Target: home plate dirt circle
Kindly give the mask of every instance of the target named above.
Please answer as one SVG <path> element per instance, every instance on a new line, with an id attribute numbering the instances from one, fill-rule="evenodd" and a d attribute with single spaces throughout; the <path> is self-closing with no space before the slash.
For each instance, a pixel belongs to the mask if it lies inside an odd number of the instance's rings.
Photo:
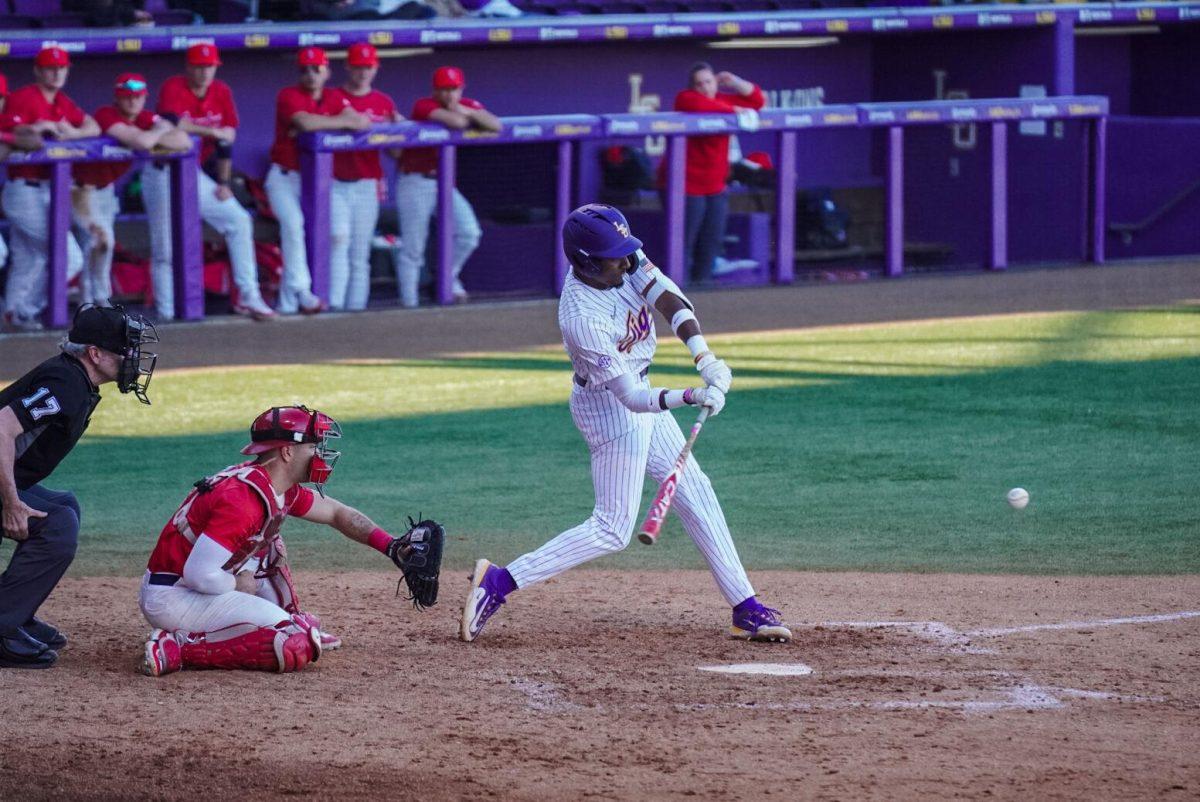
<path id="1" fill-rule="evenodd" d="M 719 673 L 782 676 L 805 676 L 813 673 L 813 668 L 800 663 L 742 663 L 742 664 L 698 666 L 697 670 Z"/>

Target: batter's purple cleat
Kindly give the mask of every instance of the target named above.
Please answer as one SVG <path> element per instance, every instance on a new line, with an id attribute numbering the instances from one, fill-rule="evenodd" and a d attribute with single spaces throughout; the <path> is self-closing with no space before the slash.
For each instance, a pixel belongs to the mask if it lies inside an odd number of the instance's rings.
<path id="1" fill-rule="evenodd" d="M 735 637 L 753 641 L 786 643 L 790 641 L 792 636 L 790 630 L 783 624 L 780 611 L 764 606 L 754 597 L 750 597 L 733 609 L 733 621 L 730 633 Z"/>
<path id="2" fill-rule="evenodd" d="M 506 569 L 494 565 L 484 558 L 476 562 L 471 579 L 471 584 L 462 615 L 460 629 L 460 638 L 466 642 L 471 642 L 477 637 L 490 617 L 496 612 L 504 602 L 507 594 L 516 589 L 516 585 Z"/>

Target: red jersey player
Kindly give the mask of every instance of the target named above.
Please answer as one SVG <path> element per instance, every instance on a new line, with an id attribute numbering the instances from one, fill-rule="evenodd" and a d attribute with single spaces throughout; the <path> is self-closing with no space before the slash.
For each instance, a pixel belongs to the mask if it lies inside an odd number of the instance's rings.
<path id="1" fill-rule="evenodd" d="M 275 137 L 270 153 L 271 163 L 265 184 L 271 207 L 280 225 L 281 248 L 284 264 L 278 311 L 285 314 L 300 312 L 311 314 L 321 311 L 322 303 L 311 291 L 311 273 L 308 265 L 304 229 L 306 223 L 301 207 L 300 153 L 296 138 L 301 133 L 324 130 L 363 130 L 371 125 L 370 119 L 353 108 L 344 93 L 337 89 L 325 89 L 330 73 L 327 55 L 320 47 L 306 47 L 298 52 L 299 82 L 285 88 L 277 95 Z M 331 198 L 330 220 L 332 249 L 336 250 L 349 235 L 349 211 L 337 196 Z M 325 221 L 310 221 L 319 225 Z"/>
<path id="2" fill-rule="evenodd" d="M 262 299 L 254 250 L 252 218 L 236 199 L 229 185 L 232 167 L 232 148 L 236 138 L 239 119 L 232 92 L 228 85 L 215 77 L 221 63 L 216 45 L 199 42 L 188 49 L 184 74 L 167 78 L 160 91 L 156 112 L 187 133 L 201 138 L 199 160 L 202 167 L 197 174 L 198 207 L 201 218 L 223 236 L 227 245 L 234 283 L 238 292 L 233 311 L 260 321 L 271 320 L 275 313 Z M 160 319 L 169 320 L 174 317 L 169 171 L 165 162 L 149 163 L 142 173 L 143 194 L 149 219 L 152 268 L 157 313 Z"/>
<path id="3" fill-rule="evenodd" d="M 85 255 L 85 263 L 81 278 L 81 302 L 107 306 L 111 295 L 110 275 L 114 242 L 114 220 L 120 208 L 113 184 L 130 169 L 132 161 L 77 163 L 71 168 L 75 186 L 72 191 L 73 223 L 76 236 Z M 109 135 L 128 148 L 145 152 L 153 149 L 188 150 L 192 145 L 186 134 L 158 115 L 145 109 L 148 87 L 144 77 L 136 73 L 122 73 L 114 84 L 114 103 L 98 109 L 93 116 L 102 133 Z"/>
<path id="4" fill-rule="evenodd" d="M 334 182 L 332 191 L 334 202 L 340 202 L 349 213 L 349 237 L 337 239 L 331 253 L 330 278 L 330 308 L 358 311 L 366 308 L 369 296 L 370 250 L 378 219 L 380 192 L 383 175 L 379 152 L 375 150 L 339 152 L 334 157 Z M 396 122 L 403 119 L 390 97 L 372 86 L 379 69 L 379 59 L 376 49 L 368 43 L 356 43 L 347 52 L 348 76 L 342 90 L 352 108 L 367 117 L 372 124 Z"/>
<path id="5" fill-rule="evenodd" d="M 319 619 L 300 610 L 279 530 L 289 515 L 333 527 L 352 540 L 369 545 L 393 558 L 401 539 L 392 538 L 364 514 L 322 493 L 339 456 L 329 441 L 342 436 L 339 424 L 326 414 L 301 406 L 275 407 L 259 415 L 251 425 L 251 442 L 242 451 L 255 459 L 225 469 L 199 482 L 163 529 L 148 562 L 140 593 L 140 609 L 154 629 L 146 643 L 142 671 L 154 677 L 184 668 L 205 668 L 298 671 L 326 650 L 340 646 L 340 639 L 321 632 Z M 306 481 L 316 485 L 317 493 L 302 485 Z"/>

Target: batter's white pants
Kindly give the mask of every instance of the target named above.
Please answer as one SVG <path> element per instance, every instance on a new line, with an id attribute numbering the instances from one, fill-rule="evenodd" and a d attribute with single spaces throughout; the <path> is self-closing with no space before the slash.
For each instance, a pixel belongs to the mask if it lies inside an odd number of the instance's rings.
<path id="1" fill-rule="evenodd" d="M 346 236 L 334 235 L 331 241 L 330 288 L 330 308 L 357 311 L 366 309 L 369 296 L 370 268 L 370 254 L 379 214 L 378 182 L 369 178 L 356 181 L 333 181 L 331 203 L 340 204 L 339 214 L 346 214 L 348 229 Z"/>
<path id="2" fill-rule="evenodd" d="M 114 236 L 114 222 L 120 206 L 112 184 L 102 188 L 93 188 L 90 193 L 90 220 L 82 218 L 72 210 L 72 221 L 73 231 L 83 253 L 84 263 L 80 278 L 82 303 L 94 303 L 98 305 L 109 305 L 112 293 L 111 274 L 115 241 Z M 92 234 L 89 222 L 100 228 L 105 238 L 104 242 Z"/>
<path id="3" fill-rule="evenodd" d="M 301 177 L 298 171 L 286 170 L 273 162 L 264 183 L 272 209 L 279 223 L 282 255 L 284 266 L 277 311 L 286 314 L 294 314 L 302 306 L 313 306 L 318 302 L 311 290 L 311 273 L 307 258 L 305 235 L 305 222 L 301 205 Z M 330 243 L 331 253 L 343 247 L 349 235 L 349 212 L 343 198 L 331 191 L 330 206 Z"/>
<path id="4" fill-rule="evenodd" d="M 48 180 L 41 181 L 38 186 L 31 186 L 21 179 L 9 179 L 0 192 L 0 205 L 10 222 L 11 252 L 6 291 L 5 310 L 27 320 L 36 318 L 47 306 L 50 188 Z M 83 263 L 82 253 L 74 237 L 68 232 L 67 242 L 68 279 L 79 273 Z"/>
<path id="5" fill-rule="evenodd" d="M 397 277 L 402 305 L 406 307 L 415 307 L 418 303 L 418 288 L 421 269 L 425 262 L 425 254 L 431 220 L 435 214 L 437 202 L 437 180 L 418 173 L 407 173 L 398 177 L 396 194 L 401 242 L 397 266 Z M 478 246 L 482 235 L 480 224 L 470 204 L 456 187 L 453 192 L 452 213 L 454 226 L 452 263 L 454 295 L 466 294 L 459 278 L 463 265 Z"/>
<path id="6" fill-rule="evenodd" d="M 173 586 L 150 585 L 148 571 L 144 574 L 139 594 L 139 606 L 146 620 L 154 627 L 173 631 L 178 630 L 189 632 L 210 632 L 238 624 L 250 624 L 261 627 L 269 627 L 290 619 L 290 614 L 272 601 L 262 597 L 236 591 L 220 594 L 204 594 L 190 589 L 178 583 Z"/>
<path id="7" fill-rule="evenodd" d="M 660 483 L 671 471 L 686 439 L 671 413 L 632 413 L 608 391 L 575 387 L 570 402 L 574 422 L 589 444 L 596 501 L 592 514 L 585 522 L 562 533 L 538 549 L 515 560 L 507 568 L 520 589 L 544 580 L 591 559 L 623 550 L 628 545 L 637 522 L 645 474 Z M 711 482 L 690 455 L 671 509 L 678 514 L 686 531 L 705 559 L 722 595 L 732 608 L 755 594 L 739 557 Z"/>
<path id="8" fill-rule="evenodd" d="M 6 242 L 2 236 L 0 236 L 0 269 L 7 263 L 9 252 Z"/>
<path id="9" fill-rule="evenodd" d="M 249 212 L 233 197 L 220 201 L 216 196 L 217 184 L 206 172 L 197 169 L 198 205 L 201 219 L 217 231 L 224 239 L 228 250 L 233 279 L 244 302 L 261 301 L 258 268 L 254 250 L 253 221 Z M 151 270 L 157 313 L 167 320 L 174 318 L 173 265 L 170 194 L 170 166 L 147 164 L 142 171 L 142 193 L 148 216 L 151 251 Z"/>

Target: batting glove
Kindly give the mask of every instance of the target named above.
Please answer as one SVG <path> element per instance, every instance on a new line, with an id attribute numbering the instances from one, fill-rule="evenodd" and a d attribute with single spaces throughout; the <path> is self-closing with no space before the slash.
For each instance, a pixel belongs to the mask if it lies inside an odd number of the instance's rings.
<path id="1" fill-rule="evenodd" d="M 692 391 L 691 396 L 691 402 L 697 406 L 708 407 L 710 410 L 710 417 L 715 417 L 721 412 L 726 403 L 725 393 L 719 388 L 715 386 L 709 386 L 704 388 L 698 388 Z"/>
<path id="2" fill-rule="evenodd" d="M 732 373 L 725 361 L 717 358 L 709 351 L 696 363 L 696 368 L 707 385 L 718 388 L 724 393 L 729 391 L 732 380 Z"/>

